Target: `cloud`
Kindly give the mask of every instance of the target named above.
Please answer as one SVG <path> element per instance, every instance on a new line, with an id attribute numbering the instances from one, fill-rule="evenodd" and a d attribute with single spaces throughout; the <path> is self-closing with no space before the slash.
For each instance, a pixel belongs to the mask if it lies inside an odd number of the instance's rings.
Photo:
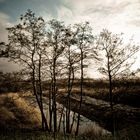
<path id="1" fill-rule="evenodd" d="M 89 21 L 91 26 L 92 26 L 94 34 L 98 34 L 103 28 L 106 28 L 115 33 L 118 33 L 123 32 L 125 35 L 126 40 L 128 40 L 133 34 L 134 36 L 134 40 L 139 43 L 140 31 L 140 0 L 39 0 L 41 1 L 35 0 L 29 0 L 31 1 L 23 0 L 22 1 L 12 0 L 12 4 L 10 0 L 0 0 L 0 41 L 7 41 L 7 31 L 4 29 L 8 26 L 11 25 L 11 20 L 12 18 L 15 24 L 17 19 L 21 14 L 24 14 L 28 8 L 29 8 L 34 11 L 37 15 L 39 15 L 48 20 L 52 18 L 56 18 L 63 21 L 68 24 L 78 23 L 80 22 Z"/>
<path id="2" fill-rule="evenodd" d="M 95 6 L 88 9 L 87 8 L 84 12 L 84 14 L 88 14 L 92 13 L 96 14 L 97 13 L 108 16 L 108 15 L 113 14 L 117 14 L 123 12 L 126 6 L 127 7 L 130 3 L 125 1 L 117 4 L 102 5 L 104 4 L 101 3 L 96 4 L 98 5 L 93 5 Z"/>
<path id="3" fill-rule="evenodd" d="M 7 72 L 11 72 L 20 70 L 20 67 L 14 63 L 10 62 L 8 62 L 8 60 L 4 58 L 1 58 L 0 61 L 0 71 Z"/>
<path id="4" fill-rule="evenodd" d="M 75 0 L 65 0 L 65 5 L 70 5 L 70 11 L 71 9 L 73 15 L 70 17 L 72 23 L 83 21 L 89 21 L 93 29 L 94 34 L 98 34 L 103 28 L 107 28 L 108 29 L 114 33 L 119 33 L 123 32 L 124 34 L 124 41 L 127 42 L 130 40 L 133 35 L 133 38 L 136 43 L 139 42 L 140 32 L 140 0 L 114 0 L 105 0 L 107 1 L 101 0 Z M 139 56 L 133 68 L 140 67 L 139 60 L 140 62 L 140 58 Z M 140 55 L 140 51 L 139 54 L 137 55 Z"/>
<path id="5" fill-rule="evenodd" d="M 5 14 L 0 12 L 0 20 L 1 18 L 0 23 L 0 41 L 7 41 L 7 38 L 8 34 L 6 29 L 10 24 L 11 26 L 10 20 L 9 22 L 10 18 L 9 16 Z"/>
<path id="6" fill-rule="evenodd" d="M 91 24 L 94 29 L 94 31 L 98 33 L 98 32 L 102 30 L 102 28 L 107 28 L 111 30 L 111 31 L 122 32 L 126 33 L 127 34 L 132 34 L 132 35 L 136 33 L 136 37 L 137 36 L 140 32 L 140 30 L 139 28 L 139 33 L 136 31 L 139 27 L 140 8 L 140 1 L 138 0 L 116 0 L 118 1 L 110 0 L 105 0 L 107 1 L 101 0 L 77 0 L 63 0 L 63 5 L 64 3 L 65 7 L 69 5 L 69 9 L 71 10 L 72 16 L 68 17 L 71 19 L 71 22 L 83 21 L 88 20 Z M 67 22 L 67 18 L 66 16 L 64 17 L 63 15 L 63 20 L 65 20 L 65 18 Z M 65 13 L 65 10 L 62 11 Z M 137 29 L 136 27 L 137 25 Z"/>
<path id="7" fill-rule="evenodd" d="M 72 11 L 68 8 L 64 6 L 59 6 L 61 7 L 57 8 L 57 17 L 60 19 L 65 19 L 65 21 L 69 20 L 72 16 L 73 15 Z"/>
<path id="8" fill-rule="evenodd" d="M 140 27 L 140 19 L 136 20 L 133 20 L 127 23 Z"/>
<path id="9" fill-rule="evenodd" d="M 0 2 L 4 2 L 6 0 L 0 0 Z"/>

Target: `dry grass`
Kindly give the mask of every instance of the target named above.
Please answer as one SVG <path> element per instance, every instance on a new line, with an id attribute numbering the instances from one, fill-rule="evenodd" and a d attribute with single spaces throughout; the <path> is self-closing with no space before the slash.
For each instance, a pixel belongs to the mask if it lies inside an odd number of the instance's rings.
<path id="1" fill-rule="evenodd" d="M 108 140 L 112 138 L 112 136 L 108 134 L 104 135 L 106 134 L 103 135 L 103 132 L 101 130 L 99 131 L 100 130 L 96 131 L 94 127 L 90 127 L 88 128 L 87 128 L 85 132 L 81 135 L 83 138 L 87 140 L 87 139 L 92 140 Z"/>
<path id="2" fill-rule="evenodd" d="M 38 127 L 40 125 L 41 117 L 38 109 L 31 106 L 29 102 L 22 97 L 20 97 L 18 93 L 9 93 L 4 95 L 4 94 L 0 96 L 0 125 L 6 127 L 10 127 L 27 128 Z"/>

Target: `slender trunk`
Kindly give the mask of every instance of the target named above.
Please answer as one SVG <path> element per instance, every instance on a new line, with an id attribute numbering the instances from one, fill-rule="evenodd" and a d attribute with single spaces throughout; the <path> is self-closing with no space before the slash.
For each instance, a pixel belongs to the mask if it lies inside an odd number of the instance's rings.
<path id="1" fill-rule="evenodd" d="M 35 72 L 33 68 L 33 82 L 32 80 L 34 94 L 36 98 L 38 106 L 40 110 L 42 119 L 42 122 L 44 122 L 43 125 L 44 123 L 46 128 L 44 128 L 48 131 L 49 131 L 49 127 L 48 127 L 46 118 L 42 109 L 38 96 L 36 86 L 35 76 Z"/>
<path id="2" fill-rule="evenodd" d="M 54 125 L 54 132 L 57 132 L 57 114 L 56 101 L 56 71 L 55 73 L 56 65 L 56 59 L 54 59 L 53 68 L 53 87 L 52 98 L 53 102 L 52 106 L 53 114 L 53 120 L 54 122 L 53 121 Z"/>
<path id="3" fill-rule="evenodd" d="M 45 122 L 43 123 L 42 124 L 42 128 L 45 123 L 46 130 L 49 131 L 49 127 L 48 127 L 46 118 L 42 109 L 42 107 L 40 101 L 38 97 L 38 95 L 36 87 L 36 83 L 35 72 L 35 68 L 34 59 L 35 47 L 34 50 L 32 54 L 32 62 L 33 66 L 32 73 L 32 82 L 34 95 L 35 95 L 38 106 L 41 113 L 42 122 Z"/>
<path id="4" fill-rule="evenodd" d="M 71 133 L 70 128 L 70 123 L 71 125 L 70 119 L 71 115 L 70 117 L 71 105 L 71 91 L 73 86 L 74 74 L 73 65 L 71 61 L 73 61 L 71 59 L 71 55 L 70 46 L 68 46 L 68 62 L 69 60 L 68 64 L 69 68 L 68 69 L 68 78 L 67 93 L 68 93 L 67 97 L 67 101 L 66 114 L 66 133 Z"/>
<path id="5" fill-rule="evenodd" d="M 110 72 L 109 73 L 109 92 L 110 102 L 110 106 L 112 112 L 113 110 L 113 104 L 112 91 L 112 78 Z"/>
<path id="6" fill-rule="evenodd" d="M 64 140 L 66 140 L 66 131 L 65 128 L 66 130 L 65 125 L 65 113 L 63 113 L 63 130 L 64 136 Z"/>
<path id="7" fill-rule="evenodd" d="M 42 95 L 42 91 L 41 78 L 41 55 L 39 55 L 39 61 L 38 70 L 39 68 L 38 73 L 39 87 L 40 103 L 40 107 L 43 113 L 43 108 Z M 42 117 L 42 129 L 45 130 L 45 126 L 43 116 Z"/>
<path id="8" fill-rule="evenodd" d="M 51 80 L 49 92 L 49 126 L 51 132 L 52 130 L 52 80 Z"/>
<path id="9" fill-rule="evenodd" d="M 112 78 L 110 70 L 109 59 L 108 57 L 108 70 L 109 84 L 109 92 L 110 102 L 111 116 L 111 129 L 113 137 L 115 136 L 115 124 L 114 121 L 115 123 L 114 112 L 113 103 L 113 99 L 112 86 Z"/>
<path id="10" fill-rule="evenodd" d="M 35 40 L 34 31 L 32 28 L 33 36 L 32 40 L 33 42 L 33 48 L 31 60 L 32 64 L 32 79 L 33 91 L 36 98 L 37 103 L 40 111 L 41 112 L 42 124 L 43 129 L 44 129 L 44 123 L 46 128 L 45 128 L 48 132 L 49 131 L 49 127 L 48 127 L 46 118 L 43 111 L 41 103 L 39 99 L 36 87 L 36 76 L 35 69 L 36 71 L 34 56 L 35 58 L 34 54 L 35 56 L 36 49 L 37 45 L 36 47 Z M 42 63 L 40 62 L 39 61 L 40 64 L 39 65 Z M 40 75 L 39 77 L 41 78 Z M 40 71 L 39 73 L 41 73 Z"/>
<path id="11" fill-rule="evenodd" d="M 66 114 L 66 133 L 70 133 L 70 101 L 71 87 L 71 67 L 69 67 L 69 71 L 68 82 L 68 90 L 67 101 Z"/>
<path id="12" fill-rule="evenodd" d="M 77 125 L 75 135 L 78 135 L 79 131 L 80 120 L 80 116 L 82 104 L 83 96 L 83 53 L 81 49 L 81 74 L 80 87 L 80 103 L 79 107 L 78 116 Z"/>
<path id="13" fill-rule="evenodd" d="M 54 126 L 54 132 L 57 132 L 57 118 L 56 105 L 56 97 L 54 97 L 53 104 L 53 114 Z M 55 96 L 56 96 L 56 95 L 55 94 Z"/>

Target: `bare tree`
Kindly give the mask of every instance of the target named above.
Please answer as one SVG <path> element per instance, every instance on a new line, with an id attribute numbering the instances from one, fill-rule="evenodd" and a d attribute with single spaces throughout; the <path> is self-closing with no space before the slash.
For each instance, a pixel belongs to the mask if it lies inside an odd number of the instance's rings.
<path id="1" fill-rule="evenodd" d="M 99 48 L 102 56 L 102 65 L 99 69 L 100 72 L 108 77 L 109 83 L 109 88 L 110 106 L 112 114 L 113 112 L 113 94 L 112 92 L 113 88 L 112 83 L 114 78 L 120 77 L 126 73 L 128 71 L 135 61 L 134 62 L 133 56 L 138 52 L 139 48 L 139 46 L 132 45 L 131 42 L 126 45 L 123 43 L 123 39 L 121 35 L 112 33 L 107 30 L 103 30 L 100 34 L 99 38 L 97 43 L 99 44 Z M 113 129 L 112 127 L 112 132 L 114 136 L 114 128 Z M 114 123 L 113 121 L 113 128 L 114 127 Z"/>
<path id="2" fill-rule="evenodd" d="M 90 27 L 88 22 L 81 24 L 76 24 L 75 27 L 78 31 L 78 33 L 77 33 L 75 38 L 76 40 L 76 45 L 79 51 L 80 59 L 80 100 L 79 104 L 78 113 L 77 125 L 75 135 L 78 135 L 79 129 L 80 119 L 80 115 L 82 106 L 83 96 L 83 88 L 84 72 L 84 67 L 85 69 L 88 65 L 83 61 L 86 60 L 90 55 L 90 53 L 92 49 L 91 44 L 93 40 L 92 30 L 91 27 Z"/>
<path id="3" fill-rule="evenodd" d="M 8 38 L 9 39 L 8 48 L 9 51 L 8 54 L 11 60 L 21 65 L 23 69 L 26 69 L 31 76 L 33 88 L 33 92 L 35 96 L 41 113 L 42 119 L 42 129 L 45 130 L 49 131 L 49 130 L 46 117 L 43 111 L 42 95 L 41 82 L 41 78 L 42 58 L 42 53 L 41 53 L 44 49 L 42 43 L 44 42 L 45 32 L 44 33 L 45 27 L 45 22 L 42 17 L 36 17 L 34 13 L 30 10 L 28 10 L 25 15 L 21 15 L 21 23 L 12 27 L 8 28 L 7 29 L 9 33 Z M 38 86 L 40 87 L 38 91 Z"/>
<path id="4" fill-rule="evenodd" d="M 70 108 L 71 104 L 71 94 L 73 86 L 73 84 L 75 77 L 75 73 L 79 68 L 80 54 L 76 51 L 78 51 L 76 46 L 75 46 L 77 42 L 76 43 L 76 38 L 75 38 L 78 32 L 78 29 L 74 30 L 72 30 L 74 29 L 70 26 L 69 25 L 65 31 L 66 36 L 65 45 L 64 57 L 66 70 L 64 71 L 66 71 L 67 83 L 67 89 L 66 94 L 67 92 L 66 99 L 66 116 L 65 114 L 66 118 L 66 133 L 71 133 L 72 129 L 71 124 L 70 118 L 71 116 L 70 117 L 71 106 Z"/>
<path id="5" fill-rule="evenodd" d="M 55 133 L 57 130 L 57 110 L 56 97 L 58 89 L 57 82 L 57 77 L 60 76 L 62 67 L 62 63 L 63 61 L 61 57 L 63 52 L 65 48 L 64 42 L 66 38 L 65 33 L 65 27 L 63 23 L 53 19 L 54 20 L 49 21 L 48 23 L 49 27 L 47 33 L 47 39 L 46 44 L 47 44 L 49 49 L 48 50 L 46 55 L 49 61 L 48 60 L 50 74 L 51 78 L 51 82 L 50 95 L 49 94 L 50 100 L 49 98 L 50 104 L 50 124 L 51 126 L 52 116 L 53 118 L 53 128 Z"/>

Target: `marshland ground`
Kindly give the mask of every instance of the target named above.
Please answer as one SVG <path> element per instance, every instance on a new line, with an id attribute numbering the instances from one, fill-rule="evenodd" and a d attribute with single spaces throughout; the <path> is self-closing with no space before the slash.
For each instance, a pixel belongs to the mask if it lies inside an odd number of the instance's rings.
<path id="1" fill-rule="evenodd" d="M 31 90 L 31 86 L 29 81 L 19 82 L 13 82 L 8 80 L 6 82 L 1 81 L 0 86 L 0 127 L 1 130 L 0 135 L 1 139 L 18 139 L 45 140 L 54 139 L 54 135 L 51 133 L 41 131 L 41 124 L 40 126 L 41 118 L 40 113 L 34 96 Z M 67 139 L 104 140 L 113 139 L 111 135 L 111 114 L 109 102 L 108 83 L 106 80 L 101 80 L 85 79 L 84 81 L 83 100 L 81 112 L 81 115 L 93 122 L 95 122 L 103 129 L 98 129 L 95 125 L 91 127 L 86 126 L 83 132 L 76 137 L 73 134 L 69 135 L 64 135 L 63 130 L 56 134 L 56 139 Z M 113 99 L 115 119 L 115 130 L 117 139 L 124 140 L 139 140 L 140 136 L 140 102 L 139 104 L 140 96 L 140 79 L 128 79 L 126 80 L 118 80 L 113 82 Z M 71 96 L 71 111 L 77 113 L 78 109 L 77 107 L 79 103 L 80 97 L 80 87 L 79 80 L 75 80 L 74 85 Z M 65 106 L 66 96 L 66 87 L 65 80 L 58 80 L 57 84 L 59 88 L 57 94 L 57 103 Z M 47 106 L 48 99 L 49 85 L 49 81 L 43 83 L 43 99 L 45 103 L 44 106 Z M 102 131 L 106 129 L 106 133 Z"/>

